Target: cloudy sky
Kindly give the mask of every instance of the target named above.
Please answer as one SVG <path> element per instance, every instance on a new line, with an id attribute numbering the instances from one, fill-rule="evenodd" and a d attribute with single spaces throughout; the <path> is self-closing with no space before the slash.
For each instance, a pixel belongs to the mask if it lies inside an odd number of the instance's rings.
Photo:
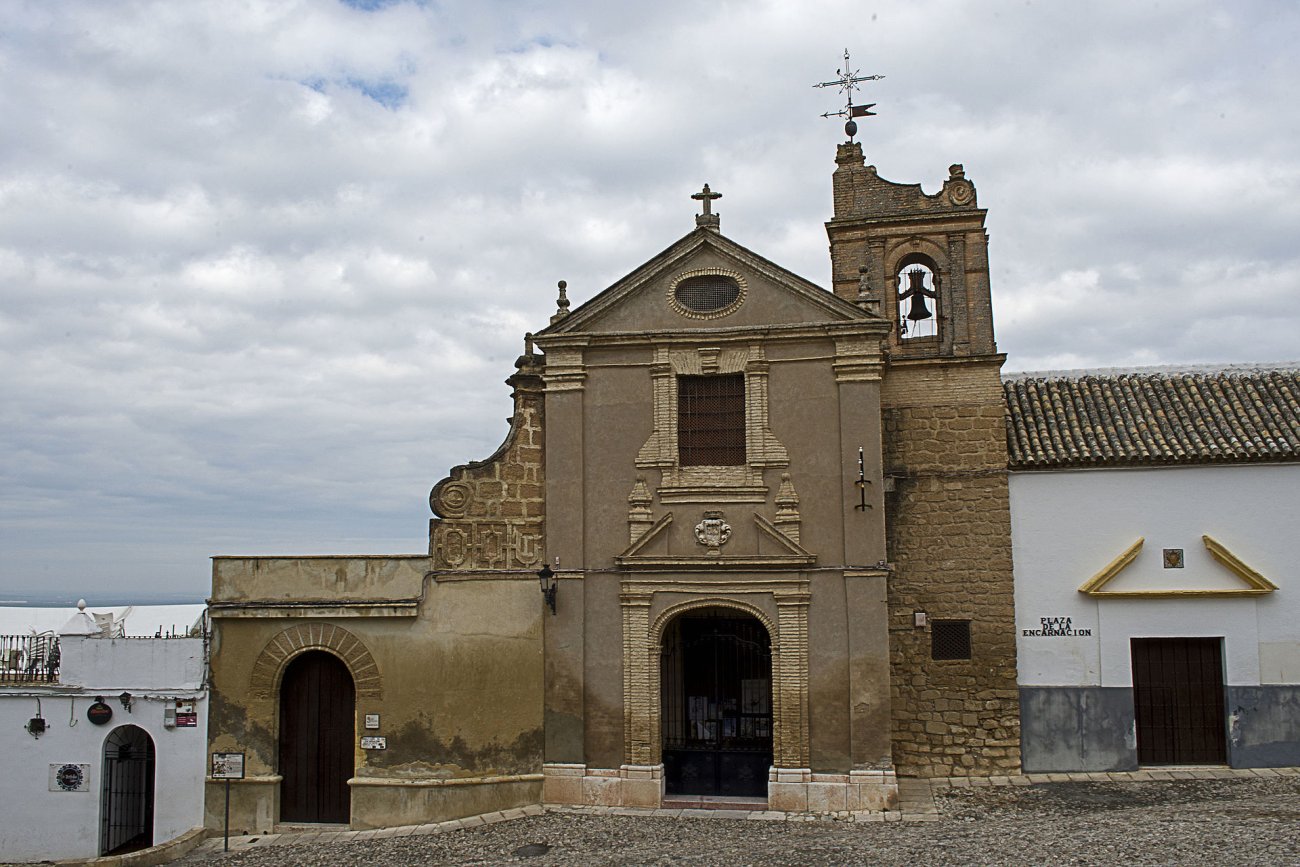
<path id="1" fill-rule="evenodd" d="M 100 2 L 0 0 L 0 598 L 59 591 L 96 599 L 156 591 L 206 592 L 212 553 L 417 553 L 426 547 L 428 489 L 454 464 L 487 456 L 506 432 L 509 374 L 525 333 L 545 325 L 561 278 L 580 303 L 693 228 L 693 193 L 706 181 L 719 191 L 723 233 L 818 283 L 830 278 L 824 229 L 840 122 L 818 116 L 839 106 L 837 94 L 809 86 L 834 77 L 846 45 L 861 72 L 886 75 L 864 97 L 879 104 L 860 137 L 883 177 L 938 189 L 950 163 L 962 162 L 988 211 L 999 344 L 1011 369 L 1296 359 L 1300 325 L 1300 7 L 1284 2 L 888 2 L 821 0 L 794 2 L 337 2 Z"/>

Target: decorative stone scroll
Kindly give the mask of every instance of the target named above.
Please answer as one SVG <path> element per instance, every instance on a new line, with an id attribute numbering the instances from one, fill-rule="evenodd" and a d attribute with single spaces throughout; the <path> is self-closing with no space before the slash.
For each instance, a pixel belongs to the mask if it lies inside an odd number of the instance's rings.
<path id="1" fill-rule="evenodd" d="M 430 507 L 437 517 L 430 523 L 430 552 L 435 570 L 447 571 L 532 569 L 544 559 L 544 451 L 542 357 L 528 353 L 517 360 L 518 371 L 506 382 L 513 387 L 514 409 L 509 433 L 501 446 L 488 459 L 457 466 L 430 493 Z"/>

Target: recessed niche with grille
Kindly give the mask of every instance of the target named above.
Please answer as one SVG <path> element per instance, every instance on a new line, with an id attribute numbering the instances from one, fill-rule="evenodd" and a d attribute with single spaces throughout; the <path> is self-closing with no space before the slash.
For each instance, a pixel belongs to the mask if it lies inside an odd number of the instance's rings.
<path id="1" fill-rule="evenodd" d="M 931 620 L 931 658 L 935 660 L 962 660 L 971 658 L 970 620 Z"/>
<path id="2" fill-rule="evenodd" d="M 680 274 L 670 283 L 668 296 L 671 306 L 680 314 L 694 318 L 714 318 L 729 314 L 743 303 L 746 288 L 745 281 L 738 273 L 719 269 L 708 269 Z"/>
<path id="3" fill-rule="evenodd" d="M 744 374 L 713 375 L 682 375 L 677 377 L 678 395 L 678 433 L 679 463 L 683 466 L 742 466 L 746 461 L 745 386 Z"/>

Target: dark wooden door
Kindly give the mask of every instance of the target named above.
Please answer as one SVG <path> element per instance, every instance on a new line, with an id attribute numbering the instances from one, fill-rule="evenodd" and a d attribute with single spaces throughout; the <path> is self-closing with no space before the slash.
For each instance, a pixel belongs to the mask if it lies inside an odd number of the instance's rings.
<path id="1" fill-rule="evenodd" d="M 292 661 L 285 673 L 281 689 L 281 720 L 279 744 L 281 782 L 281 820 L 286 822 L 345 823 L 350 822 L 350 797 L 347 782 L 354 772 L 354 686 L 348 668 L 336 657 L 323 651 L 309 651 Z"/>
<path id="2" fill-rule="evenodd" d="M 1135 712 L 1137 724 L 1138 760 L 1140 764 L 1221 764 L 1226 762 L 1226 710 L 1223 679 L 1222 642 L 1221 638 L 1133 638 L 1131 642 Z"/>
<path id="3" fill-rule="evenodd" d="M 770 637 L 757 619 L 723 608 L 683 614 L 666 629 L 661 667 L 663 754 L 667 790 L 674 794 L 752 796 L 765 796 L 772 756 L 771 669 Z"/>

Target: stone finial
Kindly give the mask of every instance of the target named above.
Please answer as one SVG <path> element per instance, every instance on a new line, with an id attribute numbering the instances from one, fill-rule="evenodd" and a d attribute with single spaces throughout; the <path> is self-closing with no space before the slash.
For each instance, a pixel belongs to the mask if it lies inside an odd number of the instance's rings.
<path id="1" fill-rule="evenodd" d="M 774 500 L 776 512 L 773 524 L 789 539 L 796 544 L 800 544 L 800 536 L 801 518 L 799 510 L 800 500 L 795 490 L 789 473 L 782 473 L 780 488 Z"/>
<path id="2" fill-rule="evenodd" d="M 866 262 L 859 267 L 859 278 L 858 295 L 856 301 L 857 305 L 866 312 L 874 316 L 880 316 L 881 298 L 871 285 L 870 275 L 872 270 L 872 264 L 870 260 L 870 252 Z"/>
<path id="3" fill-rule="evenodd" d="M 628 515 L 629 535 L 629 545 L 636 544 L 653 525 L 652 498 L 644 476 L 638 476 L 628 497 L 629 509 Z"/>
<path id="4" fill-rule="evenodd" d="M 961 164 L 952 164 L 949 169 L 950 173 L 950 180 L 955 180 L 964 178 L 964 166 Z"/>
<path id="5" fill-rule="evenodd" d="M 697 227 L 710 229 L 716 231 L 720 231 L 720 219 L 719 215 L 712 213 L 711 206 L 712 201 L 721 198 L 722 194 L 712 191 L 708 183 L 705 183 L 701 192 L 690 195 L 693 200 L 703 201 L 703 214 L 696 215 L 696 223 Z"/>
<path id="6" fill-rule="evenodd" d="M 556 313 L 549 319 L 552 324 L 564 318 L 569 314 L 570 302 L 567 296 L 567 282 L 563 280 L 559 280 L 557 286 L 558 287 L 557 308 Z"/>

